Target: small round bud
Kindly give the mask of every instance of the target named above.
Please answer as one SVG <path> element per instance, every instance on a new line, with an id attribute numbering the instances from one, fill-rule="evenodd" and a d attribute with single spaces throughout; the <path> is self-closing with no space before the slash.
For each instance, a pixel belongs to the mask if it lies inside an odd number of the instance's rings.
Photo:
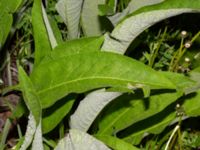
<path id="1" fill-rule="evenodd" d="M 187 57 L 183 60 L 185 60 L 185 62 L 189 63 L 190 62 L 190 58 Z"/>
<path id="2" fill-rule="evenodd" d="M 191 44 L 190 40 L 189 42 L 186 42 L 184 46 L 186 47 L 184 48 L 190 48 L 192 44 Z"/>
<path id="3" fill-rule="evenodd" d="M 187 31 L 183 30 L 181 33 L 181 37 L 183 38 L 187 37 Z"/>
<path id="4" fill-rule="evenodd" d="M 180 108 L 180 104 L 178 104 L 177 103 L 176 108 Z"/>

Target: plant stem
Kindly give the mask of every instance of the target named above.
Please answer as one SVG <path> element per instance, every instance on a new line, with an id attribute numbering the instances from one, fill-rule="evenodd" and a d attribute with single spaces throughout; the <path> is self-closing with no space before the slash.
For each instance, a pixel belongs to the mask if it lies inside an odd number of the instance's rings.
<path id="1" fill-rule="evenodd" d="M 150 67 L 153 67 L 155 60 L 158 54 L 158 52 L 165 37 L 167 30 L 167 25 L 164 30 L 163 34 L 160 41 L 159 40 L 158 46 L 157 46 L 155 51 L 153 51 L 152 56 L 150 59 L 149 64 Z"/>
<path id="2" fill-rule="evenodd" d="M 174 129 L 168 141 L 164 150 L 168 150 L 170 143 L 175 134 L 178 130 L 180 127 L 178 124 Z"/>
<path id="3" fill-rule="evenodd" d="M 9 119 L 7 119 L 5 124 L 4 127 L 2 134 L 1 142 L 0 143 L 0 150 L 4 150 L 5 146 L 5 143 L 9 132 L 10 126 L 11 128 L 11 123 Z"/>

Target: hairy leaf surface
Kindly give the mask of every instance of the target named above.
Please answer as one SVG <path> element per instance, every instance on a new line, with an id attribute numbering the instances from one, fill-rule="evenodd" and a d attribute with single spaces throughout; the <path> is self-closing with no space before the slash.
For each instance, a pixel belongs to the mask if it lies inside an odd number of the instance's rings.
<path id="1" fill-rule="evenodd" d="M 117 25 L 117 22 L 118 24 L 120 20 L 121 20 L 127 15 L 134 12 L 135 11 L 145 6 L 156 4 L 165 1 L 163 0 L 131 0 L 128 5 L 126 9 L 125 9 L 121 12 L 120 13 L 116 13 L 116 14 L 110 17 L 108 17 L 112 23 L 113 25 Z"/>
<path id="2" fill-rule="evenodd" d="M 55 149 L 56 150 L 80 150 L 81 147 L 81 150 L 110 150 L 109 148 L 105 146 L 102 142 L 96 139 L 88 134 L 87 133 L 76 130 L 70 130 L 66 137 L 60 140 L 58 144 Z"/>
<path id="3" fill-rule="evenodd" d="M 87 36 L 98 36 L 102 34 L 102 23 L 100 19 L 100 16 L 98 14 L 99 10 L 98 12 L 98 5 L 101 4 L 105 4 L 105 0 L 84 0 L 83 7 L 81 15 L 81 22 L 83 29 L 84 34 Z"/>
<path id="4" fill-rule="evenodd" d="M 116 28 L 112 31 L 111 35 L 106 37 L 104 44 L 102 48 L 104 50 L 112 51 L 120 53 L 125 53 L 126 50 L 133 40 L 141 33 L 146 29 L 151 26 L 160 21 L 173 16 L 179 15 L 183 13 L 190 13 L 199 12 L 200 10 L 200 0 L 184 0 L 180 2 L 179 0 L 168 0 L 164 2 L 159 4 L 145 7 L 140 9 L 132 14 L 126 19 L 116 26 Z"/>
<path id="5" fill-rule="evenodd" d="M 73 128 L 81 130 L 86 132 L 89 128 L 97 116 L 107 104 L 119 96 L 123 94 L 119 92 L 105 92 L 105 89 L 101 89 L 96 91 L 95 91 L 88 94 L 80 103 L 77 109 L 74 114 L 70 117 L 70 128 L 74 129 Z"/>
<path id="6" fill-rule="evenodd" d="M 91 53 L 83 53 L 71 55 L 61 58 L 43 63 L 34 70 L 31 76 L 32 80 L 37 89 L 41 102 L 43 108 L 49 107 L 53 104 L 59 99 L 68 94 L 73 92 L 80 93 L 96 88 L 107 87 L 118 87 L 130 89 L 136 88 L 140 88 L 143 86 L 148 85 L 152 88 L 169 88 L 174 89 L 175 87 L 173 83 L 169 80 L 160 74 L 149 67 L 133 59 L 123 56 L 116 54 L 105 52 L 95 52 Z"/>
<path id="7" fill-rule="evenodd" d="M 56 8 L 58 12 L 64 21 L 67 26 L 68 32 L 68 38 L 70 39 L 74 39 L 79 37 L 79 29 L 80 19 L 82 7 L 83 0 L 59 0 L 57 4 L 56 3 Z"/>

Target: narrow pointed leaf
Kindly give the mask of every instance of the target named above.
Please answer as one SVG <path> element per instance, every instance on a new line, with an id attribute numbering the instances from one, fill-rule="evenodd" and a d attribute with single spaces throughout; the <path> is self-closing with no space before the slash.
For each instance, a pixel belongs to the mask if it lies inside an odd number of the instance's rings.
<path id="1" fill-rule="evenodd" d="M 49 132 L 55 128 L 61 121 L 69 112 L 71 109 L 73 105 L 75 100 L 75 96 L 69 96 L 65 98 L 64 98 L 45 111 L 44 116 L 43 114 L 42 125 L 42 130 L 44 134 Z"/>
<path id="2" fill-rule="evenodd" d="M 55 149 L 56 150 L 88 150 L 110 150 L 109 148 L 105 146 L 102 142 L 96 139 L 88 134 L 87 133 L 76 130 L 70 130 L 66 137 L 60 140 L 58 144 Z"/>
<path id="3" fill-rule="evenodd" d="M 166 126 L 167 126 L 176 119 L 176 115 L 175 108 L 174 110 L 176 104 L 166 108 L 164 111 L 157 114 L 156 115 L 135 124 L 131 127 L 123 131 L 125 133 L 120 135 L 123 136 L 124 136 L 123 139 L 133 144 L 139 144 L 140 141 L 135 142 L 138 137 L 142 136 L 146 133 L 149 133 L 158 134 L 164 130 Z M 200 92 L 199 90 L 196 94 L 194 93 L 184 98 L 185 97 L 181 98 L 185 101 L 184 102 L 181 106 L 186 114 L 184 114 L 188 117 L 195 117 L 200 115 Z"/>
<path id="4" fill-rule="evenodd" d="M 35 65 L 38 65 L 40 62 L 44 57 L 49 55 L 51 51 L 51 46 L 48 35 L 45 25 L 44 21 L 43 20 L 41 0 L 34 0 L 34 2 L 32 10 L 32 17 L 33 33 L 34 37 L 35 51 Z"/>
<path id="5" fill-rule="evenodd" d="M 102 23 L 100 19 L 100 16 L 98 14 L 99 10 L 98 12 L 98 5 L 101 4 L 105 4 L 105 0 L 84 0 L 82 12 L 81 17 L 81 22 L 84 34 L 87 36 L 98 36 L 102 34 Z"/>
<path id="6" fill-rule="evenodd" d="M 70 93 L 77 92 L 75 93 L 80 93 L 97 88 L 106 87 L 120 87 L 129 89 L 134 87 L 136 88 L 140 88 L 143 86 L 148 85 L 152 88 L 167 88 L 174 89 L 175 87 L 173 83 L 169 80 L 160 74 L 149 67 L 140 62 L 130 58 L 116 54 L 112 53 L 104 52 L 95 52 L 91 53 L 84 53 L 76 54 L 64 57 L 57 60 L 48 61 L 38 66 L 33 72 L 31 76 L 32 81 L 36 87 L 41 101 L 42 109 L 50 106 L 56 102 L 59 99 Z"/>
<path id="7" fill-rule="evenodd" d="M 20 150 L 26 150 L 31 144 L 34 137 L 35 132 L 37 127 L 36 124 L 36 122 L 33 115 L 31 114 L 30 113 L 28 123 L 25 135 L 24 141 L 21 147 L 20 146 Z"/>
<path id="8" fill-rule="evenodd" d="M 73 128 L 81 130 L 86 132 L 89 128 L 97 116 L 107 104 L 119 96 L 123 94 L 119 92 L 105 92 L 105 89 L 101 89 L 90 93 L 81 101 L 77 109 L 74 114 L 70 117 L 70 128 L 74 129 Z"/>
<path id="9" fill-rule="evenodd" d="M 35 88 L 30 79 L 25 72 L 22 67 L 18 67 L 19 69 L 19 76 L 20 88 L 23 94 L 23 97 L 26 104 L 28 108 L 33 115 L 37 123 L 38 124 L 40 120 L 41 116 L 41 112 L 40 101 L 38 96 L 35 90 Z"/>
<path id="10" fill-rule="evenodd" d="M 19 6 L 21 5 L 22 1 L 23 0 L 12 0 L 6 1 L 8 0 L 1 0 L 0 3 L 0 11 L 1 9 L 0 14 L 0 51 L 3 46 L 11 29 L 11 27 L 13 22 L 13 18 L 12 13 L 16 12 Z"/>
<path id="11" fill-rule="evenodd" d="M 108 110 L 107 108 L 105 112 L 104 110 L 104 115 L 99 123 L 99 129 L 98 134 L 107 134 L 111 135 L 119 131 L 128 127 L 137 122 L 147 118 L 156 114 L 161 111 L 169 105 L 177 100 L 183 93 L 179 92 L 175 92 L 174 92 L 167 91 L 163 93 L 163 92 L 151 95 L 148 99 L 144 99 L 142 94 L 138 93 L 131 95 L 127 95 L 120 97 L 108 106 Z M 179 89 L 182 89 L 194 85 L 194 81 L 192 81 L 188 78 L 178 74 L 172 73 L 162 73 L 173 81 Z M 126 105 L 126 107 L 120 107 L 123 106 Z"/>
<path id="12" fill-rule="evenodd" d="M 56 5 L 56 9 L 64 21 L 67 26 L 68 32 L 68 38 L 70 39 L 74 39 L 79 37 L 79 29 L 80 19 L 82 7 L 83 0 L 59 0 L 57 4 Z"/>
<path id="13" fill-rule="evenodd" d="M 151 26 L 158 22 L 167 18 L 185 13 L 195 13 L 200 12 L 200 0 L 193 0 L 191 3 L 191 0 L 183 0 L 180 4 L 180 0 L 166 0 L 165 2 L 155 5 L 145 7 L 140 9 L 132 14 L 126 19 L 119 23 L 113 31 L 110 36 L 107 37 L 102 48 L 104 50 L 112 51 L 117 52 L 123 54 L 134 39 L 141 33 L 146 29 Z"/>
<path id="14" fill-rule="evenodd" d="M 48 36 L 51 46 L 52 49 L 56 47 L 58 45 L 55 37 L 52 29 L 50 23 L 48 19 L 47 14 L 43 5 L 42 3 L 42 13 L 44 21 Z"/>

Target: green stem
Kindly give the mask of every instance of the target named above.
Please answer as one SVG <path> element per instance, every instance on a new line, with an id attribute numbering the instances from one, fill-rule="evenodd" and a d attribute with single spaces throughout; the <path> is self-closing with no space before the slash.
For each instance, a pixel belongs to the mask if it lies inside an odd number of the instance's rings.
<path id="1" fill-rule="evenodd" d="M 150 59 L 149 64 L 150 67 L 153 67 L 155 60 L 158 54 L 159 48 L 160 50 L 161 45 L 164 40 L 167 30 L 167 27 L 165 27 L 163 34 L 160 41 L 159 42 L 157 47 L 155 51 L 153 51 L 152 56 Z"/>
<path id="2" fill-rule="evenodd" d="M 9 132 L 10 126 L 11 128 L 11 123 L 9 119 L 7 119 L 5 124 L 4 127 L 2 134 L 1 140 L 0 143 L 0 150 L 4 150 L 5 146 L 5 143 Z"/>

